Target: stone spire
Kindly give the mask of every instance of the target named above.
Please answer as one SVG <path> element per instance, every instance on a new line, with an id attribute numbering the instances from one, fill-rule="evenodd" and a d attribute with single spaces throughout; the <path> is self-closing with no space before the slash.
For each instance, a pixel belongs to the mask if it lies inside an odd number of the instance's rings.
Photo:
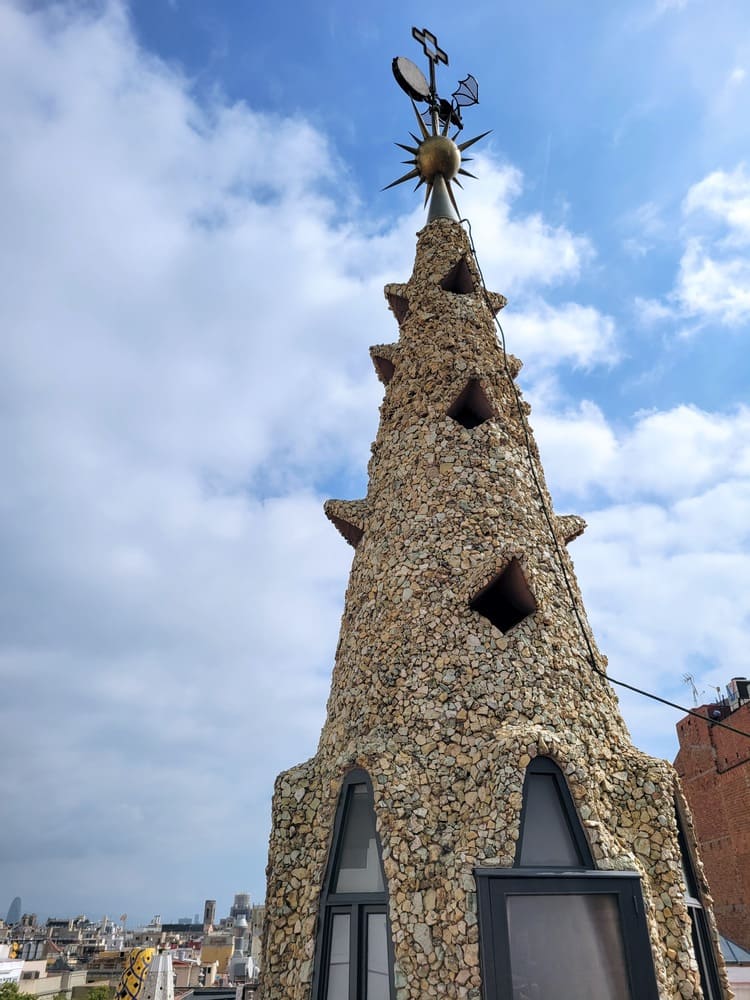
<path id="1" fill-rule="evenodd" d="M 387 284 L 384 293 L 399 326 L 399 341 L 370 349 L 385 392 L 364 500 L 328 500 L 325 513 L 355 550 L 326 716 L 316 757 L 280 776 L 276 783 L 269 859 L 263 997 L 267 1000 L 324 998 L 325 976 L 334 970 L 330 919 L 350 897 L 338 896 L 332 873 L 341 862 L 337 839 L 349 813 L 339 798 L 352 768 L 369 780 L 385 881 L 387 905 L 392 987 L 398 1000 L 440 996 L 494 1000 L 485 941 L 484 985 L 479 960 L 477 890 L 484 870 L 507 875 L 518 870 L 525 778 L 533 760 L 547 760 L 560 776 L 585 842 L 580 869 L 631 873 L 646 903 L 640 934 L 651 945 L 653 986 L 632 999 L 700 996 L 681 866 L 674 798 L 681 800 L 677 779 L 667 762 L 653 760 L 633 748 L 604 672 L 606 662 L 588 635 L 598 671 L 594 668 L 561 571 L 553 531 L 580 607 L 581 603 L 566 545 L 586 527 L 580 517 L 554 515 L 532 434 L 521 415 L 513 383 L 522 365 L 497 340 L 492 314 L 506 305 L 503 295 L 484 292 L 466 233 L 456 221 L 437 217 L 419 233 L 414 271 L 406 284 Z M 353 979 L 345 997 L 363 997 Z M 360 961 L 355 934 L 351 962 Z M 717 944 L 711 924 L 709 946 Z"/>
<path id="2" fill-rule="evenodd" d="M 620 742 L 627 737 L 609 685 L 591 669 L 581 631 L 574 617 L 530 467 L 530 458 L 511 380 L 522 366 L 516 358 L 505 359 L 465 232 L 458 223 L 439 218 L 420 233 L 413 274 L 407 284 L 385 286 L 386 297 L 400 325 L 399 342 L 371 349 L 386 392 L 369 471 L 368 497 L 360 502 L 329 501 L 325 511 L 356 548 L 321 751 L 380 732 L 390 740 L 406 727 L 410 744 L 430 741 L 449 726 L 455 731 L 494 734 L 501 725 L 565 728 L 586 713 L 590 740 Z M 497 592 L 486 599 L 502 613 L 522 616 L 509 635 L 471 605 L 493 581 Z M 552 509 L 532 437 L 532 456 L 548 510 Z M 562 547 L 568 539 L 570 521 L 554 523 Z M 496 312 L 506 304 L 502 295 L 489 294 L 489 303 Z"/>

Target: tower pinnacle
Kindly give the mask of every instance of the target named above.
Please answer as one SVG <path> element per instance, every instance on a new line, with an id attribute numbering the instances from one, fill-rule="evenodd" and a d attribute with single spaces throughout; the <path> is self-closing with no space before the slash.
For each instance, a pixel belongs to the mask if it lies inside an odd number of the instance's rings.
<path id="1" fill-rule="evenodd" d="M 428 186 L 429 222 L 418 235 L 413 271 L 406 281 L 385 285 L 385 295 L 399 329 L 397 341 L 370 349 L 385 390 L 364 499 L 327 501 L 326 514 L 354 550 L 325 720 L 315 756 L 280 775 L 275 786 L 267 884 L 262 1000 L 490 1000 L 526 996 L 564 1000 L 654 1000 L 682 997 L 722 1000 L 728 996 L 708 901 L 702 904 L 695 843 L 676 774 L 666 761 L 653 760 L 632 745 L 587 621 L 567 546 L 586 528 L 582 517 L 555 514 L 516 379 L 521 366 L 497 339 L 494 317 L 506 299 L 485 289 L 469 237 L 459 222 L 452 190 L 470 140 L 457 146 L 447 134 L 451 123 L 460 128 L 460 101 L 443 102 L 435 90 L 434 69 L 448 58 L 427 31 L 414 34 L 427 46 L 431 83 L 406 59 L 394 60 L 395 77 L 410 97 L 421 128 L 409 176 Z M 425 123 L 415 101 L 427 103 Z"/>
<path id="2" fill-rule="evenodd" d="M 400 56 L 393 59 L 392 68 L 397 82 L 410 99 L 417 121 L 421 138 L 410 133 L 417 146 L 395 144 L 413 155 L 413 159 L 402 161 L 414 168 L 387 186 L 384 190 L 414 178 L 419 178 L 415 189 L 426 184 L 425 205 L 431 199 L 428 222 L 440 217 L 458 220 L 460 215 L 451 184 L 462 186 L 457 175 L 475 177 L 462 167 L 462 152 L 489 133 L 484 133 L 458 145 L 454 141 L 463 127 L 461 108 L 478 104 L 478 83 L 471 73 L 459 83 L 450 101 L 439 97 L 436 88 L 435 71 L 438 63 L 448 64 L 448 55 L 438 46 L 436 37 L 426 29 L 418 30 L 415 26 L 411 31 L 414 38 L 421 43 L 429 62 L 430 80 L 429 84 L 419 68 L 407 58 Z M 427 106 L 423 114 L 418 110 L 416 102 L 424 102 Z M 452 125 L 456 130 L 452 136 L 447 135 Z"/>

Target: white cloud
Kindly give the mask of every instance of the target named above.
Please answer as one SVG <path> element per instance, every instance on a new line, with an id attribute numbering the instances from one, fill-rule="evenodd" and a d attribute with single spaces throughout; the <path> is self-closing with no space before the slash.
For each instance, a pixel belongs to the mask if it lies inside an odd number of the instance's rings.
<path id="1" fill-rule="evenodd" d="M 628 237 L 623 240 L 623 248 L 629 257 L 638 258 L 644 257 L 652 250 L 651 246 L 647 243 L 634 237 Z"/>
<path id="2" fill-rule="evenodd" d="M 750 241 L 750 180 L 744 164 L 739 164 L 734 171 L 728 172 L 720 170 L 713 172 L 690 188 L 683 202 L 683 212 L 687 216 L 702 212 L 725 224 L 729 231 L 728 238 L 731 242 L 743 244 Z"/>
<path id="3" fill-rule="evenodd" d="M 682 208 L 687 234 L 674 287 L 664 300 L 639 300 L 641 317 L 648 323 L 677 318 L 695 322 L 691 334 L 709 322 L 717 322 L 733 328 L 744 325 L 750 317 L 750 180 L 744 164 L 739 164 L 732 172 L 714 171 L 691 187 L 684 198 Z"/>
<path id="4" fill-rule="evenodd" d="M 691 0 L 657 0 L 655 8 L 658 13 L 664 13 L 670 10 L 683 10 Z"/>
<path id="5" fill-rule="evenodd" d="M 568 303 L 555 307 L 541 301 L 526 303 L 520 313 L 511 312 L 508 325 L 512 332 L 512 343 L 507 344 L 512 353 L 516 353 L 537 372 L 542 369 L 559 365 L 562 361 L 571 362 L 578 367 L 589 368 L 597 364 L 613 364 L 618 358 L 615 324 L 612 318 L 604 315 L 592 307 L 584 307 L 575 303 Z"/>
<path id="6" fill-rule="evenodd" d="M 742 324 L 750 317 L 750 256 L 747 249 L 750 244 L 750 179 L 743 164 L 739 164 L 733 172 L 715 171 L 690 188 L 683 202 L 683 212 L 688 222 L 717 224 L 721 227 L 713 239 L 707 235 L 692 236 L 686 243 L 673 296 L 685 316 L 717 320 L 731 326 Z"/>
<path id="7" fill-rule="evenodd" d="M 657 411 L 638 415 L 632 424 L 619 430 L 611 426 L 600 409 L 590 402 L 583 402 L 578 408 L 561 413 L 536 407 L 533 421 L 549 477 L 565 495 L 589 502 L 594 492 L 616 501 L 623 498 L 650 497 L 665 502 L 672 502 L 726 479 L 750 475 L 750 409 L 743 406 L 728 414 L 705 412 L 693 406 L 681 405 L 667 411 Z"/>
<path id="8" fill-rule="evenodd" d="M 635 312 L 640 322 L 646 325 L 650 325 L 674 318 L 678 315 L 677 310 L 672 306 L 668 305 L 657 299 L 645 299 L 640 297 L 636 297 L 634 302 Z"/>
<path id="9" fill-rule="evenodd" d="M 464 191 L 459 192 L 461 212 L 471 221 L 473 235 L 488 286 L 511 297 L 525 293 L 530 287 L 553 286 L 563 281 L 575 281 L 594 258 L 595 252 L 590 240 L 584 236 L 573 234 L 564 227 L 549 225 L 539 213 L 521 217 L 512 214 L 511 205 L 522 192 L 522 175 L 516 168 L 506 165 L 498 168 L 486 154 L 477 153 L 474 166 L 482 181 L 481 188 L 467 185 Z"/>
<path id="10" fill-rule="evenodd" d="M 681 260 L 674 296 L 679 305 L 681 315 L 689 317 L 699 317 L 706 320 L 714 319 L 729 326 L 744 324 L 750 316 L 750 257 L 740 256 L 712 256 L 701 240 L 693 239 L 688 242 Z"/>
<path id="11" fill-rule="evenodd" d="M 686 705 L 692 700 L 679 678 L 693 672 L 701 690 L 721 686 L 742 668 L 750 638 L 750 619 L 740 597 L 750 588 L 750 523 L 747 514 L 750 496 L 750 409 L 744 406 L 726 414 L 708 413 L 686 406 L 639 416 L 630 427 L 614 428 L 594 405 L 585 403 L 575 412 L 532 414 L 549 483 L 558 510 L 582 513 L 590 527 L 571 549 L 589 617 L 600 648 L 608 655 L 610 675 Z M 668 756 L 674 752 L 674 726 L 678 713 L 619 690 L 636 742 Z"/>
<path id="12" fill-rule="evenodd" d="M 743 83 L 746 78 L 747 73 L 744 67 L 737 66 L 732 69 L 728 75 L 727 82 L 730 86 L 734 87 Z"/>
<path id="13" fill-rule="evenodd" d="M 622 219 L 622 226 L 633 234 L 623 239 L 623 247 L 627 254 L 634 258 L 640 258 L 645 256 L 653 250 L 654 246 L 671 238 L 671 234 L 665 220 L 662 208 L 653 201 L 647 201 L 625 215 Z"/>

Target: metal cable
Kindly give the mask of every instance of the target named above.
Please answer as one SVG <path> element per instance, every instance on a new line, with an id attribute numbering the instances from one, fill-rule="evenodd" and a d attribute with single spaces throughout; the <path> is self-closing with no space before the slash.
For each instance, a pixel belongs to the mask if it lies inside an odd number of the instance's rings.
<path id="1" fill-rule="evenodd" d="M 522 404 L 521 396 L 508 363 L 505 334 L 491 302 L 483 273 L 475 247 L 470 220 L 466 217 L 458 221 L 466 226 L 471 249 L 481 282 L 484 298 L 500 334 L 505 371 L 513 391 L 515 401 L 524 436 L 529 465 L 538 496 L 539 502 L 553 542 L 559 565 L 572 608 L 587 649 L 593 671 L 612 684 L 620 686 L 640 695 L 660 703 L 749 739 L 750 733 L 738 729 L 724 722 L 710 719 L 702 714 L 623 681 L 613 678 L 598 666 L 589 634 L 582 617 L 573 587 L 571 583 L 560 544 L 536 469 L 531 443 L 530 430 Z"/>

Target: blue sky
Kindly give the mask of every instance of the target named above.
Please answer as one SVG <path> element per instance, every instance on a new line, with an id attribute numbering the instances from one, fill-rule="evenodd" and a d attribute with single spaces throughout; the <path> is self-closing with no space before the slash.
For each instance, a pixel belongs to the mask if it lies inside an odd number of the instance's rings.
<path id="1" fill-rule="evenodd" d="M 590 618 L 613 675 L 689 705 L 688 672 L 702 693 L 748 672 L 750 425 L 747 331 L 750 314 L 750 20 L 743 0 L 641 0 L 625 3 L 444 4 L 319 5 L 163 0 L 46 4 L 0 0 L 1 274 L 3 452 L 0 748 L 7 771 L 0 845 L 0 909 L 17 894 L 39 914 L 193 915 L 208 896 L 226 913 L 234 890 L 263 898 L 270 797 L 275 774 L 313 754 L 324 712 L 351 551 L 321 514 L 326 496 L 360 497 L 381 394 L 366 348 L 396 337 L 381 286 L 408 278 L 423 210 L 408 186 L 380 192 L 399 172 L 412 112 L 389 72 L 394 54 L 420 59 L 410 26 L 429 26 L 451 57 L 438 82 L 446 93 L 469 71 L 480 81 L 480 106 L 466 112 L 467 135 L 488 129 L 458 203 L 471 223 L 488 285 L 510 298 L 503 320 L 509 348 L 526 362 L 521 378 L 557 512 L 583 514 L 590 528 L 571 548 Z M 674 757 L 677 713 L 624 694 L 621 705 L 636 743 L 655 755 Z"/>

